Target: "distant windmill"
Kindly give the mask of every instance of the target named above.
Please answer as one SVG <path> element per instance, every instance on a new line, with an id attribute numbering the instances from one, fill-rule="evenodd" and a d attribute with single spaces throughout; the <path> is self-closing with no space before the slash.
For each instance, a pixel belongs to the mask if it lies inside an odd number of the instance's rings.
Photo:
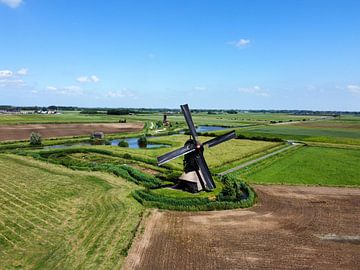
<path id="1" fill-rule="evenodd" d="M 187 104 L 180 106 L 190 131 L 191 137 L 188 141 L 186 141 L 184 146 L 178 149 L 163 155 L 157 158 L 159 166 L 178 157 L 185 155 L 184 160 L 184 172 L 179 178 L 181 186 L 185 189 L 193 192 L 197 192 L 202 190 L 211 191 L 216 187 L 203 155 L 204 147 L 212 147 L 236 137 L 235 131 L 233 131 L 212 139 L 202 144 L 198 141 L 197 136 L 196 129 L 193 122 L 190 110 Z"/>

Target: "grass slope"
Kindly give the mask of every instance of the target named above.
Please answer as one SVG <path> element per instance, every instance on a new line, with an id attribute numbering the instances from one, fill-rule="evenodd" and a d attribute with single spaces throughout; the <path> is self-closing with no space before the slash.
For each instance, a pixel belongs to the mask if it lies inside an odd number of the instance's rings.
<path id="1" fill-rule="evenodd" d="M 128 195 L 137 186 L 133 184 L 108 174 L 73 171 L 65 168 L 21 157 L 10 155 L 0 155 L 0 264 L 2 269 L 80 269 L 84 268 L 103 269 L 110 269 L 119 268 L 126 254 L 134 233 L 141 218 L 143 207 Z"/>
<path id="2" fill-rule="evenodd" d="M 360 186 L 360 151 L 353 149 L 327 148 L 323 147 L 301 147 L 296 150 L 276 156 L 253 166 L 247 169 L 239 171 L 233 174 L 241 177 L 249 182 L 258 183 L 302 184 L 334 186 L 342 186 L 351 185 Z"/>

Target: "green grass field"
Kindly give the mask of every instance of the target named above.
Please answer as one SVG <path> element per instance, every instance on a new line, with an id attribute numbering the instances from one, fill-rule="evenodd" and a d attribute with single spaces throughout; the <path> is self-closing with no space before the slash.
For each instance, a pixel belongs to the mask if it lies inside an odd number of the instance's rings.
<path id="1" fill-rule="evenodd" d="M 120 166 L 126 164 L 142 172 L 163 176 L 168 181 L 173 176 L 171 172 L 181 173 L 183 166 L 183 158 L 177 158 L 161 168 L 156 166 L 156 157 L 182 146 L 189 136 L 183 135 L 152 137 L 151 142 L 169 144 L 171 147 L 150 149 L 132 149 L 113 146 L 97 146 L 73 147 L 76 151 L 69 149 L 27 149 L 13 150 L 4 144 L 2 150 L 26 155 L 30 153 L 37 158 L 67 166 L 74 164 L 74 171 L 63 166 L 38 161 L 28 157 L 0 153 L 0 269 L 119 269 L 126 255 L 145 208 L 129 195 L 132 191 L 143 188 L 121 178 L 113 175 L 114 171 L 90 171 L 91 166 L 105 164 Z M 250 183 L 325 185 L 330 186 L 360 186 L 360 150 L 355 148 L 360 146 L 360 121 L 358 117 L 348 116 L 340 120 L 327 118 L 262 113 L 218 114 L 195 113 L 193 117 L 196 124 L 236 127 L 237 133 L 253 136 L 278 137 L 285 139 L 317 143 L 325 143 L 345 144 L 348 149 L 336 148 L 301 146 L 264 160 L 249 167 L 232 174 Z M 229 141 L 210 149 L 205 149 L 205 157 L 212 173 L 218 173 L 286 146 L 282 143 L 265 141 L 236 139 Z M 76 112 L 70 112 L 62 115 L 20 115 L 8 116 L 0 115 L 0 123 L 16 124 L 21 123 L 77 123 L 116 122 L 124 116 L 92 115 L 83 115 Z M 175 198 L 197 198 L 215 197 L 222 188 L 222 184 L 218 183 L 217 189 L 211 193 L 202 192 L 194 195 L 167 188 L 154 190 L 153 194 Z M 146 121 L 148 125 L 162 119 L 161 113 L 126 116 L 128 121 Z M 82 138 L 62 138 L 54 140 L 45 140 L 44 145 L 65 143 L 71 140 L 76 141 Z M 171 121 L 180 123 L 177 127 L 185 126 L 182 114 L 168 116 Z M 269 125 L 269 121 L 288 121 L 292 120 L 291 124 Z M 199 136 L 199 140 L 204 143 L 212 137 Z M 14 147 L 25 147 L 28 143 L 14 143 Z M 109 135 L 108 138 L 118 137 L 123 135 Z M 133 133 L 125 136 L 140 135 Z M 57 151 L 64 153 L 57 156 Z M 304 117 L 308 121 L 301 121 Z"/>
<path id="2" fill-rule="evenodd" d="M 0 155 L 0 269 L 119 269 L 125 256 L 143 212 L 143 207 L 129 196 L 135 185 L 109 174 L 80 172 L 26 158 L 10 155 Z"/>
<path id="3" fill-rule="evenodd" d="M 121 119 L 126 119 L 129 121 L 162 121 L 163 115 L 162 113 L 141 114 L 125 115 L 90 114 L 82 114 L 78 111 L 69 111 L 62 114 L 50 115 L 43 114 L 11 115 L 0 115 L 0 124 L 52 123 L 88 123 L 111 122 L 117 122 Z M 314 116 L 292 115 L 280 113 L 248 113 L 228 114 L 224 113 L 220 114 L 193 113 L 193 117 L 195 124 L 200 125 L 239 126 L 257 124 L 265 124 L 271 121 L 287 121 L 291 120 L 295 121 L 299 121 L 303 119 L 319 119 L 319 116 Z M 168 119 L 173 123 L 177 122 L 185 124 L 183 114 L 177 113 L 175 114 L 169 114 Z"/>
<path id="4" fill-rule="evenodd" d="M 270 149 L 279 145 L 279 143 L 261 141 L 239 140 L 231 140 L 213 148 L 205 149 L 205 157 L 211 170 L 217 171 L 221 170 L 224 166 L 238 162 L 239 162 L 253 155 Z M 175 136 L 163 136 L 151 139 L 151 141 L 160 143 L 171 144 L 171 147 L 152 149 L 131 149 L 114 146 L 96 146 L 97 148 L 112 151 L 115 153 L 128 153 L 133 156 L 137 156 L 145 158 L 149 158 L 156 162 L 156 157 L 182 146 L 189 138 L 189 136 L 183 135 L 177 135 Z M 182 157 L 169 162 L 170 166 L 181 171 L 183 167 L 182 163 L 183 161 Z M 199 141 L 204 142 L 211 139 L 213 137 L 207 137 L 199 136 Z"/>
<path id="5" fill-rule="evenodd" d="M 330 186 L 360 186 L 360 151 L 353 149 L 330 148 L 320 147 L 300 147 L 300 148 L 263 161 L 249 168 L 233 173 L 251 183 L 292 184 L 321 185 Z"/>
<path id="6" fill-rule="evenodd" d="M 310 141 L 315 142 L 334 143 L 356 145 L 360 145 L 360 121 L 340 121 L 335 120 L 331 121 L 319 121 L 281 125 L 274 125 L 254 127 L 236 130 L 239 133 L 250 137 L 253 136 L 274 137 L 291 140 Z"/>

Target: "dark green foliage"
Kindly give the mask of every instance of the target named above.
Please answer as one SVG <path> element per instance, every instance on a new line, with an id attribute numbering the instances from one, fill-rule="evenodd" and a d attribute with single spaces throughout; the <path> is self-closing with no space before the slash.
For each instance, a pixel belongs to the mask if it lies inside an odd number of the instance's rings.
<path id="1" fill-rule="evenodd" d="M 169 197 L 155 193 L 150 190 L 137 190 L 132 192 L 133 197 L 145 206 L 150 207 L 154 207 L 162 209 L 176 210 L 181 211 L 197 211 L 218 210 L 250 207 L 256 202 L 256 193 L 248 186 L 242 182 L 238 182 L 235 178 L 231 178 L 226 176 L 225 179 L 228 183 L 224 190 L 218 196 L 215 201 L 208 198 L 200 197 L 194 198 L 190 197 L 182 198 Z M 226 194 L 229 196 L 224 196 Z"/>
<path id="2" fill-rule="evenodd" d="M 134 112 L 134 111 L 127 109 L 110 109 L 112 110 L 107 110 L 107 114 L 110 115 L 127 115 Z"/>
<path id="3" fill-rule="evenodd" d="M 248 197 L 251 191 L 249 187 L 243 182 L 238 180 L 237 178 L 233 176 L 226 175 L 222 177 L 221 181 L 222 181 L 224 186 L 222 190 L 218 196 L 218 200 L 221 201 L 238 201 L 244 199 Z"/>
<path id="4" fill-rule="evenodd" d="M 119 147 L 129 147 L 129 143 L 125 140 L 120 140 L 118 144 Z"/>
<path id="5" fill-rule="evenodd" d="M 139 146 L 139 147 L 144 148 L 146 148 L 147 144 L 148 144 L 147 139 L 145 135 L 141 135 L 143 136 L 140 136 L 137 142 Z"/>
<path id="6" fill-rule="evenodd" d="M 236 182 L 230 181 L 230 179 L 227 179 L 229 178 L 225 176 L 223 182 L 224 187 L 219 195 L 220 198 L 220 196 L 224 199 L 226 198 L 233 199 L 236 197 L 237 187 Z"/>
<path id="7" fill-rule="evenodd" d="M 283 142 L 284 140 L 280 138 L 274 137 L 258 136 L 249 136 L 237 133 L 237 139 L 246 139 L 251 140 L 264 141 L 279 142 Z"/>
<path id="8" fill-rule="evenodd" d="M 163 122 L 159 120 L 160 121 L 156 121 L 155 126 L 158 130 L 160 128 L 163 127 Z"/>
<path id="9" fill-rule="evenodd" d="M 164 173 L 163 173 L 158 176 L 157 177 L 162 180 L 164 181 L 173 182 L 177 182 L 178 180 L 178 179 L 182 173 L 183 172 L 171 170 L 169 170 Z"/>
<path id="10" fill-rule="evenodd" d="M 248 197 L 246 199 L 235 201 L 213 201 L 206 198 L 176 198 L 168 197 L 153 193 L 149 190 L 136 190 L 132 192 L 133 197 L 145 206 L 149 207 L 153 207 L 163 209 L 175 210 L 180 211 L 200 211 L 219 210 L 250 207 L 254 204 L 256 196 L 254 192 L 249 188 L 250 192 Z"/>
<path id="11" fill-rule="evenodd" d="M 40 146 L 42 143 L 42 138 L 40 134 L 36 132 L 31 132 L 30 137 L 30 145 L 35 146 Z"/>

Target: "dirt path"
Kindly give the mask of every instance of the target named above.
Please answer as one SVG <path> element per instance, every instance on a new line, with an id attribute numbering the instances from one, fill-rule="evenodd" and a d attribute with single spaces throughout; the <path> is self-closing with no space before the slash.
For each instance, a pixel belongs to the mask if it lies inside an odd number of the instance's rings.
<path id="1" fill-rule="evenodd" d="M 218 174 L 218 175 L 222 176 L 235 171 L 239 170 L 243 168 L 251 165 L 272 156 L 288 150 L 294 147 L 299 145 L 298 143 L 294 143 L 286 147 L 270 153 L 260 157 L 253 160 L 251 160 L 240 165 L 225 171 Z"/>
<path id="2" fill-rule="evenodd" d="M 164 211 L 156 213 L 154 217 L 150 217 L 151 225 L 147 226 L 143 235 L 145 240 L 141 238 L 136 241 L 144 244 L 131 249 L 129 258 L 133 258 L 134 254 L 137 259 L 133 264 L 126 264 L 127 269 L 327 269 L 360 269 L 360 262 L 359 258 L 360 250 L 360 189 L 288 186 L 255 186 L 260 198 L 259 204 L 248 210 L 234 210 L 193 213 Z"/>
<path id="3" fill-rule="evenodd" d="M 90 135 L 93 131 L 94 132 L 100 131 L 106 134 L 113 133 L 133 132 L 140 131 L 143 127 L 143 123 L 105 123 L 103 124 L 35 124 L 13 125 L 0 125 L 0 141 L 9 140 L 24 140 L 29 139 L 30 133 L 34 131 L 40 133 L 43 138 L 70 136 Z"/>

